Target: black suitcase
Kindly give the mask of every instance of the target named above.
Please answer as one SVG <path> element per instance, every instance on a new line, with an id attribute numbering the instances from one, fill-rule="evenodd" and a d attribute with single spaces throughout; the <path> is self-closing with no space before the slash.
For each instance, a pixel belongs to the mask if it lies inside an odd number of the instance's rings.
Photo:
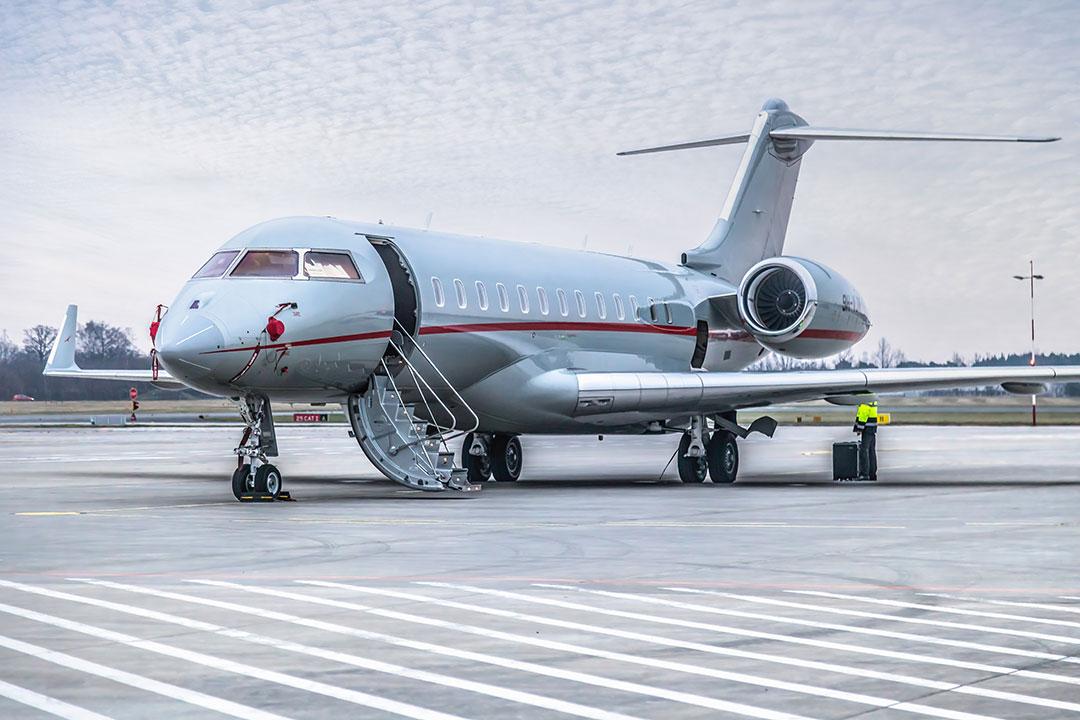
<path id="1" fill-rule="evenodd" d="M 841 442 L 833 444 L 833 480 L 853 480 L 858 478 L 858 442 Z"/>

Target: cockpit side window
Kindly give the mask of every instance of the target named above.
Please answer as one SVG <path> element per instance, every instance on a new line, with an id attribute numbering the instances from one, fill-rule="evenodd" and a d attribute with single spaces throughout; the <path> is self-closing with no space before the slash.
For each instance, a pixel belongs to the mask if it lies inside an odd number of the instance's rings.
<path id="1" fill-rule="evenodd" d="M 239 250 L 216 252 L 193 276 L 193 278 L 213 278 L 220 277 L 230 265 L 235 257 L 239 254 Z"/>
<path id="2" fill-rule="evenodd" d="M 293 250 L 249 250 L 240 261 L 231 273 L 231 277 L 296 277 L 298 270 L 298 253 Z"/>
<path id="3" fill-rule="evenodd" d="M 304 273 L 307 277 L 319 279 L 363 280 L 350 256 L 346 253 L 315 251 L 307 251 L 304 257 Z"/>

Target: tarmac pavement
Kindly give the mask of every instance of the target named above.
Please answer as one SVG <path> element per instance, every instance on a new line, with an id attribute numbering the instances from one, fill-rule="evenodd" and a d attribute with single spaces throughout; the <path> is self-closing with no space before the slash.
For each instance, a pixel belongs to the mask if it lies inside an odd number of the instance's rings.
<path id="1" fill-rule="evenodd" d="M 286 426 L 279 428 L 280 468 L 296 502 L 239 504 L 228 485 L 236 427 L 180 427 L 0 429 L 0 718 L 452 718 L 953 718 L 1080 718 L 1080 428 L 886 428 L 880 432 L 881 481 L 875 485 L 831 483 L 829 446 L 853 436 L 840 427 L 781 428 L 773 440 L 755 437 L 743 443 L 740 481 L 732 486 L 682 486 L 664 466 L 676 446 L 675 437 L 524 438 L 525 477 L 466 496 L 416 493 L 382 480 L 341 426 Z"/>

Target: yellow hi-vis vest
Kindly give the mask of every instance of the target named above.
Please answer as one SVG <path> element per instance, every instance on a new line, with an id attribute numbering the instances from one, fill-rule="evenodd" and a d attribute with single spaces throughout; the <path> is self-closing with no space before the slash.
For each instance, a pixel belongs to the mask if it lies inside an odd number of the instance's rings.
<path id="1" fill-rule="evenodd" d="M 878 410 L 876 404 L 869 404 L 863 403 L 858 406 L 856 423 L 859 427 L 866 426 L 876 426 L 878 423 Z"/>

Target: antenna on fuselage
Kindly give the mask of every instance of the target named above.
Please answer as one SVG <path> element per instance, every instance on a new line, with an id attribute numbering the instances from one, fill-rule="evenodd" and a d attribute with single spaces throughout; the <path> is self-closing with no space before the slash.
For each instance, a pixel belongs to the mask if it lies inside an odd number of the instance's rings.
<path id="1" fill-rule="evenodd" d="M 429 231 L 433 217 L 433 211 L 429 211 L 427 215 L 424 227 L 424 231 Z"/>

